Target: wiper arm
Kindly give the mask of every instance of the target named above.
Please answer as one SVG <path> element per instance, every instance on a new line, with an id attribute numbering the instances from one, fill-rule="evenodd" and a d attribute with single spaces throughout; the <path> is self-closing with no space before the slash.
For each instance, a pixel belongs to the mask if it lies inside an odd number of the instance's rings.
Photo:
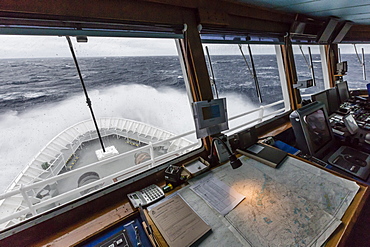
<path id="1" fill-rule="evenodd" d="M 66 38 L 68 42 L 76 68 L 85 94 L 86 100 L 86 102 L 90 110 L 93 120 L 102 148 L 102 149 L 105 154 L 105 150 L 103 142 L 95 117 L 92 107 L 91 101 L 88 95 L 86 87 L 78 64 L 76 56 L 74 52 L 73 47 L 71 40 L 69 36 L 66 36 Z"/>
<path id="2" fill-rule="evenodd" d="M 312 55 L 310 47 L 308 45 L 308 49 L 309 57 L 310 61 L 308 62 L 302 49 L 302 47 L 303 46 L 299 45 L 300 50 L 305 61 L 311 73 L 311 75 L 313 82 L 313 86 L 316 86 L 315 74 L 314 71 Z"/>
<path id="3" fill-rule="evenodd" d="M 212 79 L 211 81 L 211 85 L 213 86 L 216 93 L 217 100 L 219 98 L 218 94 L 218 90 L 217 88 L 215 76 L 213 70 L 213 68 L 209 52 L 207 45 L 206 47 L 205 46 L 208 59 L 211 72 Z"/>
<path id="4" fill-rule="evenodd" d="M 257 74 L 255 68 L 252 52 L 249 43 L 248 45 L 248 49 L 251 62 L 252 68 L 252 70 L 249 65 L 242 49 L 242 45 L 240 44 L 238 45 L 245 62 L 248 68 L 248 69 L 252 76 L 254 80 L 256 90 L 258 99 L 259 99 L 260 103 L 263 103 L 259 85 Z"/>

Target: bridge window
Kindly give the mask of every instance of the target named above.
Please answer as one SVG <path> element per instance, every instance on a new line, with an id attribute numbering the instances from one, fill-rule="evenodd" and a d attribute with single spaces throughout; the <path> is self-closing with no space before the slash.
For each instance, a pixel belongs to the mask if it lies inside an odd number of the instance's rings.
<path id="1" fill-rule="evenodd" d="M 298 82 L 299 85 L 301 81 L 306 81 L 314 78 L 314 85 L 306 89 L 300 89 L 301 94 L 303 98 L 310 98 L 310 95 L 321 91 L 325 89 L 322 68 L 322 61 L 320 53 L 320 45 L 293 45 L 293 50 Z"/>
<path id="2" fill-rule="evenodd" d="M 10 220 L 0 220 L 0 230 L 30 216 L 38 214 L 104 187 L 129 178 L 199 148 L 200 144 L 195 136 L 193 118 L 186 90 L 184 77 L 178 56 L 175 39 L 117 38 L 88 37 L 88 43 L 77 43 L 75 38 L 71 37 L 73 47 L 99 129 L 103 144 L 99 140 L 75 64 L 65 37 L 17 36 L 1 36 L 0 58 L 0 132 L 3 139 L 0 150 L 3 171 L 0 176 L 0 192 L 8 192 L 15 190 L 19 193 L 0 201 L 0 215 L 4 217 L 4 210 L 11 214 L 23 209 L 25 213 Z M 17 203 L 9 209 L 3 206 Z M 52 199 L 58 196 L 59 200 Z"/>
<path id="3" fill-rule="evenodd" d="M 359 44 L 354 46 L 353 44 L 340 44 L 338 46 L 340 53 L 339 60 L 340 62 L 347 61 L 348 69 L 347 74 L 343 76 L 343 80 L 347 81 L 349 89 L 366 89 L 366 84 L 369 83 L 369 68 L 368 61 L 370 61 L 370 46 L 365 44 Z"/>
<path id="4" fill-rule="evenodd" d="M 213 83 L 214 96 L 225 97 L 227 98 L 228 115 L 230 120 L 229 124 L 231 132 L 245 127 L 245 122 L 249 126 L 255 125 L 280 113 L 286 110 L 284 103 L 282 84 L 286 81 L 280 77 L 279 68 L 279 56 L 276 55 L 275 45 L 249 45 L 245 44 L 241 45 L 235 44 L 203 44 L 204 51 L 211 79 Z"/>

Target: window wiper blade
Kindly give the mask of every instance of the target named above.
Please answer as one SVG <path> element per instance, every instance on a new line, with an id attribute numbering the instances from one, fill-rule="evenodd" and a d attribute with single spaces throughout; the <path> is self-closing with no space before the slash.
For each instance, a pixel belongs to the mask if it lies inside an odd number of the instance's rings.
<path id="1" fill-rule="evenodd" d="M 69 36 L 66 36 L 73 59 L 79 76 L 85 95 L 86 99 L 86 102 L 90 110 L 95 127 L 102 147 L 103 152 L 105 153 L 105 150 L 103 142 L 95 117 L 92 107 L 91 101 L 88 95 L 86 87 L 84 82 L 83 79 L 78 63 L 73 47 L 71 40 Z"/>
<path id="2" fill-rule="evenodd" d="M 211 79 L 211 84 L 214 88 L 216 95 L 217 100 L 219 98 L 218 93 L 217 84 L 216 86 L 216 81 L 214 73 L 212 64 L 208 48 L 209 47 L 205 46 L 208 59 L 211 72 L 212 80 Z"/>
<path id="3" fill-rule="evenodd" d="M 306 58 L 301 45 L 299 45 L 300 50 L 305 61 L 311 73 L 311 75 L 313 82 L 313 86 L 316 86 L 316 83 L 314 69 L 312 56 L 311 49 L 308 45 L 308 49 L 309 57 L 310 61 L 307 61 L 307 58 Z"/>
<path id="4" fill-rule="evenodd" d="M 258 99 L 259 99 L 260 103 L 262 103 L 263 102 L 260 90 L 257 74 L 255 68 L 252 52 L 249 43 L 248 45 L 248 49 L 251 63 L 252 69 L 251 69 L 249 65 L 242 49 L 242 45 L 240 44 L 238 45 L 244 60 L 248 68 L 248 69 L 252 76 L 254 80 L 256 90 Z"/>
<path id="5" fill-rule="evenodd" d="M 355 52 L 359 62 L 363 70 L 363 80 L 366 80 L 366 76 L 365 63 L 365 55 L 364 48 L 362 48 L 362 62 L 359 55 L 357 51 L 356 44 L 352 44 L 354 45 Z"/>

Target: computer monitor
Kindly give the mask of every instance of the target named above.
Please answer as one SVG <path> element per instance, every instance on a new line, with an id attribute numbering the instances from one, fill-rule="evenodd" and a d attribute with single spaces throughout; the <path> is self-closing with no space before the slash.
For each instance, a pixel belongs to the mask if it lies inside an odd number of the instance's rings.
<path id="1" fill-rule="evenodd" d="M 329 88 L 331 89 L 327 89 L 327 97 L 329 105 L 328 115 L 330 115 L 338 110 L 340 106 L 340 103 L 338 97 L 338 92 L 336 88 Z"/>
<path id="2" fill-rule="evenodd" d="M 290 116 L 290 120 L 292 124 L 293 130 L 295 134 L 297 147 L 303 152 L 311 155 L 315 157 L 320 158 L 324 157 L 327 152 L 331 147 L 334 141 L 334 137 L 329 125 L 327 114 L 325 107 L 323 103 L 317 101 L 309 104 L 297 110 L 292 112 Z"/>
<path id="3" fill-rule="evenodd" d="M 350 96 L 347 81 L 342 81 L 338 83 L 337 82 L 336 86 L 338 94 L 340 101 L 340 103 L 344 103 L 346 100 L 350 98 Z"/>
<path id="4" fill-rule="evenodd" d="M 325 106 L 326 109 L 329 116 L 338 110 L 340 105 L 339 102 L 338 97 L 338 93 L 336 88 L 330 88 L 312 95 L 311 94 L 311 98 L 313 102 L 316 101 L 322 102 Z"/>
<path id="5" fill-rule="evenodd" d="M 329 110 L 330 106 L 329 108 L 329 103 L 327 90 L 325 90 L 320 92 L 319 92 L 315 94 L 311 95 L 311 98 L 313 102 L 318 101 L 324 104 L 329 115 L 331 114 Z"/>
<path id="6" fill-rule="evenodd" d="M 367 179 L 370 173 L 370 155 L 353 148 L 345 146 L 339 146 L 335 145 L 335 140 L 328 121 L 324 104 L 320 102 L 313 102 L 291 113 L 290 118 L 296 139 L 297 147 L 305 154 L 309 154 L 319 159 L 326 161 L 330 164 L 351 174 L 365 180 Z"/>
<path id="7" fill-rule="evenodd" d="M 228 130 L 228 121 L 226 103 L 225 97 L 220 99 L 216 99 L 208 101 L 199 101 L 192 104 L 193 108 L 193 112 L 196 129 L 197 138 L 202 138 L 211 135 L 219 133 L 224 130 Z"/>

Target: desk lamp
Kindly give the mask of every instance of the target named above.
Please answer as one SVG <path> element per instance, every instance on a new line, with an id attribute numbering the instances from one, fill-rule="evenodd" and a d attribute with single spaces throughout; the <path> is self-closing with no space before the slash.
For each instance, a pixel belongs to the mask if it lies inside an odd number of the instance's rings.
<path id="1" fill-rule="evenodd" d="M 235 169 L 239 168 L 242 164 L 242 162 L 237 158 L 236 158 L 235 154 L 231 152 L 229 148 L 221 139 L 217 137 L 213 137 L 211 144 L 210 154 L 208 157 L 212 165 L 213 162 L 214 164 L 214 159 L 213 150 L 214 142 L 217 140 L 222 143 L 222 144 L 226 149 L 229 154 L 229 157 L 230 163 L 233 169 Z"/>

